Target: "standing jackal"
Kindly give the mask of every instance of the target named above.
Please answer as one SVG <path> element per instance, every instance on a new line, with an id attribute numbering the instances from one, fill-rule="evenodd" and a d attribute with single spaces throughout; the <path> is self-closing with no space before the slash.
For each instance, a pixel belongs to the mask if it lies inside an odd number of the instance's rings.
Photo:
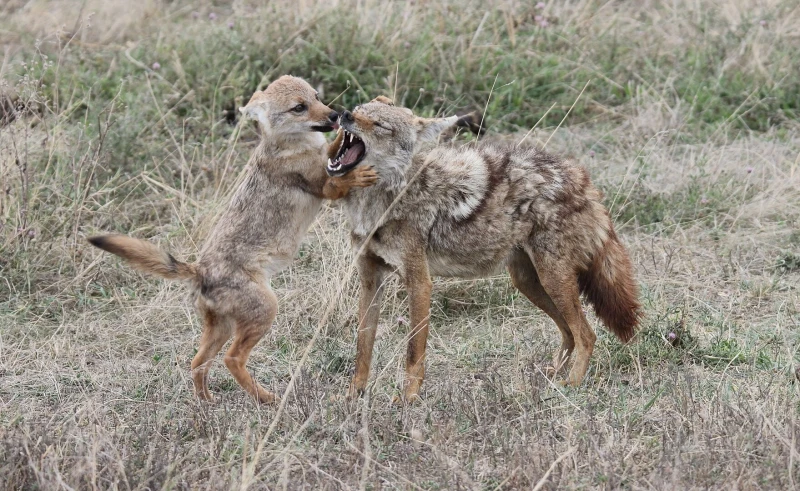
<path id="1" fill-rule="evenodd" d="M 423 377 L 432 285 L 430 276 L 485 277 L 505 265 L 516 288 L 554 320 L 561 333 L 562 343 L 553 358 L 555 372 L 575 353 L 575 360 L 565 383 L 577 386 L 586 374 L 596 338 L 583 313 L 579 296 L 583 292 L 607 327 L 625 343 L 634 336 L 640 314 L 637 287 L 629 257 L 614 230 L 608 212 L 601 203 L 602 193 L 591 184 L 587 171 L 539 150 L 482 145 L 457 148 L 433 145 L 439 134 L 456 122 L 457 118 L 427 119 L 416 117 L 408 109 L 392 106 L 384 97 L 344 112 L 340 119 L 341 131 L 329 151 L 328 175 L 341 175 L 360 165 L 372 165 L 380 177 L 379 185 L 353 191 L 344 201 L 356 250 L 364 246 L 364 253 L 357 258 L 361 284 L 356 370 L 347 394 L 352 397 L 362 392 L 366 386 L 379 313 L 383 274 L 396 268 L 403 278 L 408 292 L 412 330 L 407 352 L 404 400 L 416 400 Z"/>
<path id="2" fill-rule="evenodd" d="M 214 359 L 230 337 L 234 339 L 224 358 L 226 366 L 240 385 L 260 402 L 275 402 L 276 396 L 259 385 L 246 370 L 246 362 L 251 351 L 272 325 L 277 312 L 277 299 L 269 285 L 270 278 L 289 264 L 321 206 L 323 199 L 337 199 L 346 195 L 352 187 L 369 186 L 375 182 L 375 173 L 366 166 L 344 176 L 331 178 L 325 172 L 326 141 L 320 132 L 332 131 L 339 115 L 319 101 L 316 91 L 301 78 L 283 76 L 270 84 L 264 91 L 255 93 L 248 104 L 239 110 L 247 117 L 258 121 L 262 134 L 261 141 L 250 160 L 250 170 L 211 232 L 195 264 L 182 263 L 149 242 L 122 235 L 107 235 L 88 238 L 89 243 L 123 258 L 134 268 L 167 279 L 188 280 L 193 287 L 196 306 L 204 325 L 199 348 L 191 364 L 195 393 L 200 399 L 213 400 L 208 385 L 208 374 Z"/>

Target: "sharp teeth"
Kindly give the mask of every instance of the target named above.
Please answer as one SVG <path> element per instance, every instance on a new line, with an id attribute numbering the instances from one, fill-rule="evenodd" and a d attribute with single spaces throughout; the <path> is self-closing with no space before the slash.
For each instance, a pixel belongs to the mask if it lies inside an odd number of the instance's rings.
<path id="1" fill-rule="evenodd" d="M 328 167 L 332 167 L 332 162 L 330 158 L 328 158 L 327 163 Z"/>
<path id="2" fill-rule="evenodd" d="M 354 142 L 353 141 L 354 136 L 351 132 L 350 137 L 350 143 Z"/>

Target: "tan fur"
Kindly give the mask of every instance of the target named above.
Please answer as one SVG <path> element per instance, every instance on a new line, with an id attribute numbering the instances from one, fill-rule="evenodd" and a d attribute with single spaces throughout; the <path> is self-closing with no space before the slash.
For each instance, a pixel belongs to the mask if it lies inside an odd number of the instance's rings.
<path id="1" fill-rule="evenodd" d="M 566 364 L 574 351 L 576 357 L 565 383 L 578 386 L 587 372 L 596 337 L 584 315 L 579 298 L 582 292 L 594 306 L 599 318 L 624 342 L 633 338 L 641 311 L 631 263 L 603 205 L 601 193 L 591 184 L 587 171 L 539 150 L 482 144 L 458 148 L 435 144 L 437 135 L 457 122 L 453 119 L 419 119 L 407 110 L 375 101 L 359 107 L 342 119 L 342 130 L 364 141 L 365 155 L 359 165 L 373 165 L 382 180 L 378 185 L 351 193 L 344 201 L 355 248 L 366 247 L 358 261 L 362 287 L 355 374 L 347 395 L 359 395 L 366 386 L 379 311 L 381 283 L 384 274 L 396 269 L 402 276 L 409 295 L 411 333 L 406 360 L 406 380 L 402 398 L 416 401 L 424 375 L 424 362 L 430 310 L 431 274 L 471 278 L 487 276 L 506 266 L 514 286 L 555 321 L 563 341 L 553 357 L 553 373 Z"/>
<path id="2" fill-rule="evenodd" d="M 275 402 L 278 397 L 260 386 L 247 371 L 246 363 L 251 351 L 271 326 L 277 313 L 277 300 L 269 285 L 269 278 L 289 264 L 309 226 L 319 210 L 323 199 L 338 199 L 346 196 L 351 188 L 372 185 L 376 179 L 374 171 L 364 166 L 338 178 L 327 177 L 324 165 L 327 144 L 319 131 L 328 131 L 337 114 L 319 101 L 313 88 L 301 79 L 284 75 L 261 92 L 257 92 L 241 111 L 249 118 L 257 120 L 263 137 L 249 162 L 250 170 L 210 234 L 195 264 L 185 264 L 148 242 L 120 235 L 109 235 L 90 238 L 89 243 L 123 258 L 139 270 L 169 279 L 191 280 L 198 311 L 204 326 L 199 348 L 191 364 L 195 393 L 200 399 L 213 400 L 207 382 L 211 363 L 232 335 L 233 341 L 224 358 L 225 364 L 238 383 L 261 403 Z"/>

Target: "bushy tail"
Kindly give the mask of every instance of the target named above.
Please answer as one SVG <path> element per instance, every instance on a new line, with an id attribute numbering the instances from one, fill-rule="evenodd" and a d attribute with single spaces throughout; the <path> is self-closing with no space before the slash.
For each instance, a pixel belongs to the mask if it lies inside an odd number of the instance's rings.
<path id="1" fill-rule="evenodd" d="M 638 300 L 638 287 L 633 275 L 633 269 L 629 256 L 612 228 L 608 238 L 602 249 L 596 254 L 592 263 L 588 269 L 579 276 L 580 290 L 593 305 L 596 314 L 610 330 L 623 342 L 628 342 L 635 334 L 641 314 L 641 306 Z"/>
<path id="2" fill-rule="evenodd" d="M 123 258 L 135 269 L 167 279 L 174 280 L 184 280 L 196 278 L 197 274 L 196 267 L 192 264 L 184 263 L 177 260 L 170 254 L 161 250 L 152 243 L 122 235 L 115 234 L 91 237 L 87 239 L 92 245 Z"/>

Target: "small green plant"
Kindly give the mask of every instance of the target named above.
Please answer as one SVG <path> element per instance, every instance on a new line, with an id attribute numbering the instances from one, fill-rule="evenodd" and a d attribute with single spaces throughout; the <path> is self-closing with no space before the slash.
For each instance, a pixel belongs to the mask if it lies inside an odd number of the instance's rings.
<path id="1" fill-rule="evenodd" d="M 711 367 L 724 367 L 732 365 L 742 364 L 747 362 L 747 358 L 743 349 L 735 339 L 719 339 L 714 341 L 706 348 L 699 353 L 699 359 L 702 363 Z"/>
<path id="2" fill-rule="evenodd" d="M 800 270 L 800 255 L 790 251 L 785 251 L 780 254 L 776 262 L 776 269 L 782 273 L 788 273 L 798 271 Z"/>

